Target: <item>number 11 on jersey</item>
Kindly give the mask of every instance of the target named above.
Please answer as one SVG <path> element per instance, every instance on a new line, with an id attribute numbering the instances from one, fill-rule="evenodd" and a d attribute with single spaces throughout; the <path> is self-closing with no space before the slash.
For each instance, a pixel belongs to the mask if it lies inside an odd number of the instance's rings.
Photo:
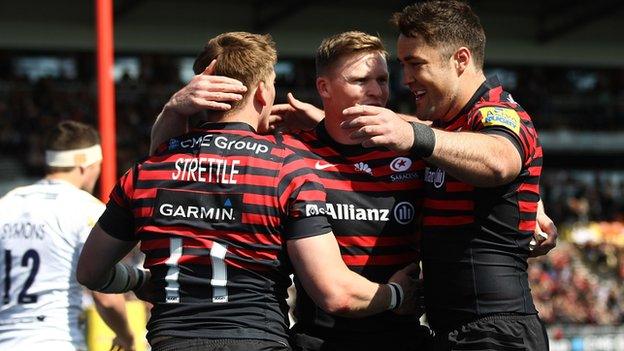
<path id="1" fill-rule="evenodd" d="M 213 288 L 212 299 L 213 303 L 224 303 L 228 302 L 227 280 L 227 267 L 224 260 L 227 250 L 227 246 L 214 241 L 211 249 L 207 250 L 210 254 L 212 266 L 212 276 L 210 283 Z M 183 253 L 183 244 L 181 238 L 170 238 L 170 255 L 165 264 L 169 267 L 165 279 L 166 283 L 165 290 L 165 303 L 180 303 L 179 284 L 179 261 Z"/>

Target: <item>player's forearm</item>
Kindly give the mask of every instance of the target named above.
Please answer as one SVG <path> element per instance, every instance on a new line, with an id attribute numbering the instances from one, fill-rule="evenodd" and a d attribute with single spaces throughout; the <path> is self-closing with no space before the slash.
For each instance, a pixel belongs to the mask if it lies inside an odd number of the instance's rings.
<path id="1" fill-rule="evenodd" d="M 329 313 L 340 316 L 349 317 L 363 317 L 379 313 L 389 309 L 391 296 L 391 288 L 386 284 L 380 284 L 374 283 L 347 269 L 348 272 L 344 272 L 341 277 L 335 277 L 335 283 L 330 296 L 324 296 L 325 303 L 322 308 Z"/>
<path id="2" fill-rule="evenodd" d="M 358 317 L 375 314 L 390 308 L 392 294 L 389 286 L 372 282 L 350 270 L 343 262 L 337 242 L 333 234 L 329 233 L 324 235 L 288 241 L 288 252 L 298 277 L 307 293 L 318 306 L 329 313 L 345 316 Z"/>
<path id="3" fill-rule="evenodd" d="M 435 137 L 435 147 L 432 155 L 425 160 L 430 163 L 444 169 L 447 173 L 460 180 L 473 185 L 483 187 L 492 187 L 507 184 L 517 177 L 521 168 L 521 162 L 520 155 L 511 142 L 503 137 L 476 133 L 462 132 L 448 132 L 434 129 Z"/>
<path id="4" fill-rule="evenodd" d="M 93 292 L 93 297 L 97 312 L 101 317 L 102 319 L 116 335 L 125 339 L 134 339 L 127 319 L 127 315 L 125 305 L 125 299 L 123 295 L 119 294 L 104 294 L 96 292 Z"/>
<path id="5" fill-rule="evenodd" d="M 182 116 L 172 110 L 168 104 L 167 104 L 158 116 L 152 127 L 151 134 L 150 151 L 150 155 L 154 154 L 158 146 L 170 138 L 186 133 L 188 130 L 188 116 Z"/>

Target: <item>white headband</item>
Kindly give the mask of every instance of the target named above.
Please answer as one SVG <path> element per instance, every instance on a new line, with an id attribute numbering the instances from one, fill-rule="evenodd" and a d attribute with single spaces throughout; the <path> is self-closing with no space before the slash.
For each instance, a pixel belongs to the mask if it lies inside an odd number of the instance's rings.
<path id="1" fill-rule="evenodd" d="M 60 151 L 48 150 L 45 151 L 46 164 L 51 167 L 74 167 L 78 166 L 87 167 L 102 160 L 102 150 L 100 144 L 95 145 L 87 148 Z"/>

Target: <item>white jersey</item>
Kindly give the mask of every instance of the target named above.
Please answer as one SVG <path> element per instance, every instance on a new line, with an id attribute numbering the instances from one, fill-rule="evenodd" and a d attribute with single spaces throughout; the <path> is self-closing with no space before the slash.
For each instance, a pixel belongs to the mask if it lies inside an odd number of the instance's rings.
<path id="1" fill-rule="evenodd" d="M 86 238 L 105 207 L 98 199 L 66 182 L 57 180 L 42 180 L 32 185 L 16 188 L 0 199 L 0 350 L 14 351 L 40 349 L 50 346 L 50 350 L 72 350 L 84 348 L 84 336 L 79 324 L 82 307 L 82 289 L 76 279 L 75 274 L 78 258 Z"/>

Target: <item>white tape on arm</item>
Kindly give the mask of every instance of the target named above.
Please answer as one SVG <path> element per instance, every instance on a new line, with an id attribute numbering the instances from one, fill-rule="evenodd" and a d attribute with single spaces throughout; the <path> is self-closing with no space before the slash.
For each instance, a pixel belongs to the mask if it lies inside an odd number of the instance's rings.
<path id="1" fill-rule="evenodd" d="M 388 284 L 386 284 L 390 287 L 391 291 L 391 296 L 390 303 L 388 309 L 391 310 L 400 307 L 403 301 L 403 292 L 402 288 L 398 283 L 392 282 Z"/>
<path id="2" fill-rule="evenodd" d="M 135 267 L 131 267 L 121 263 L 117 263 L 111 271 L 106 283 L 100 287 L 93 290 L 104 293 L 123 293 L 140 288 L 145 282 L 145 273 L 141 270 Z"/>

